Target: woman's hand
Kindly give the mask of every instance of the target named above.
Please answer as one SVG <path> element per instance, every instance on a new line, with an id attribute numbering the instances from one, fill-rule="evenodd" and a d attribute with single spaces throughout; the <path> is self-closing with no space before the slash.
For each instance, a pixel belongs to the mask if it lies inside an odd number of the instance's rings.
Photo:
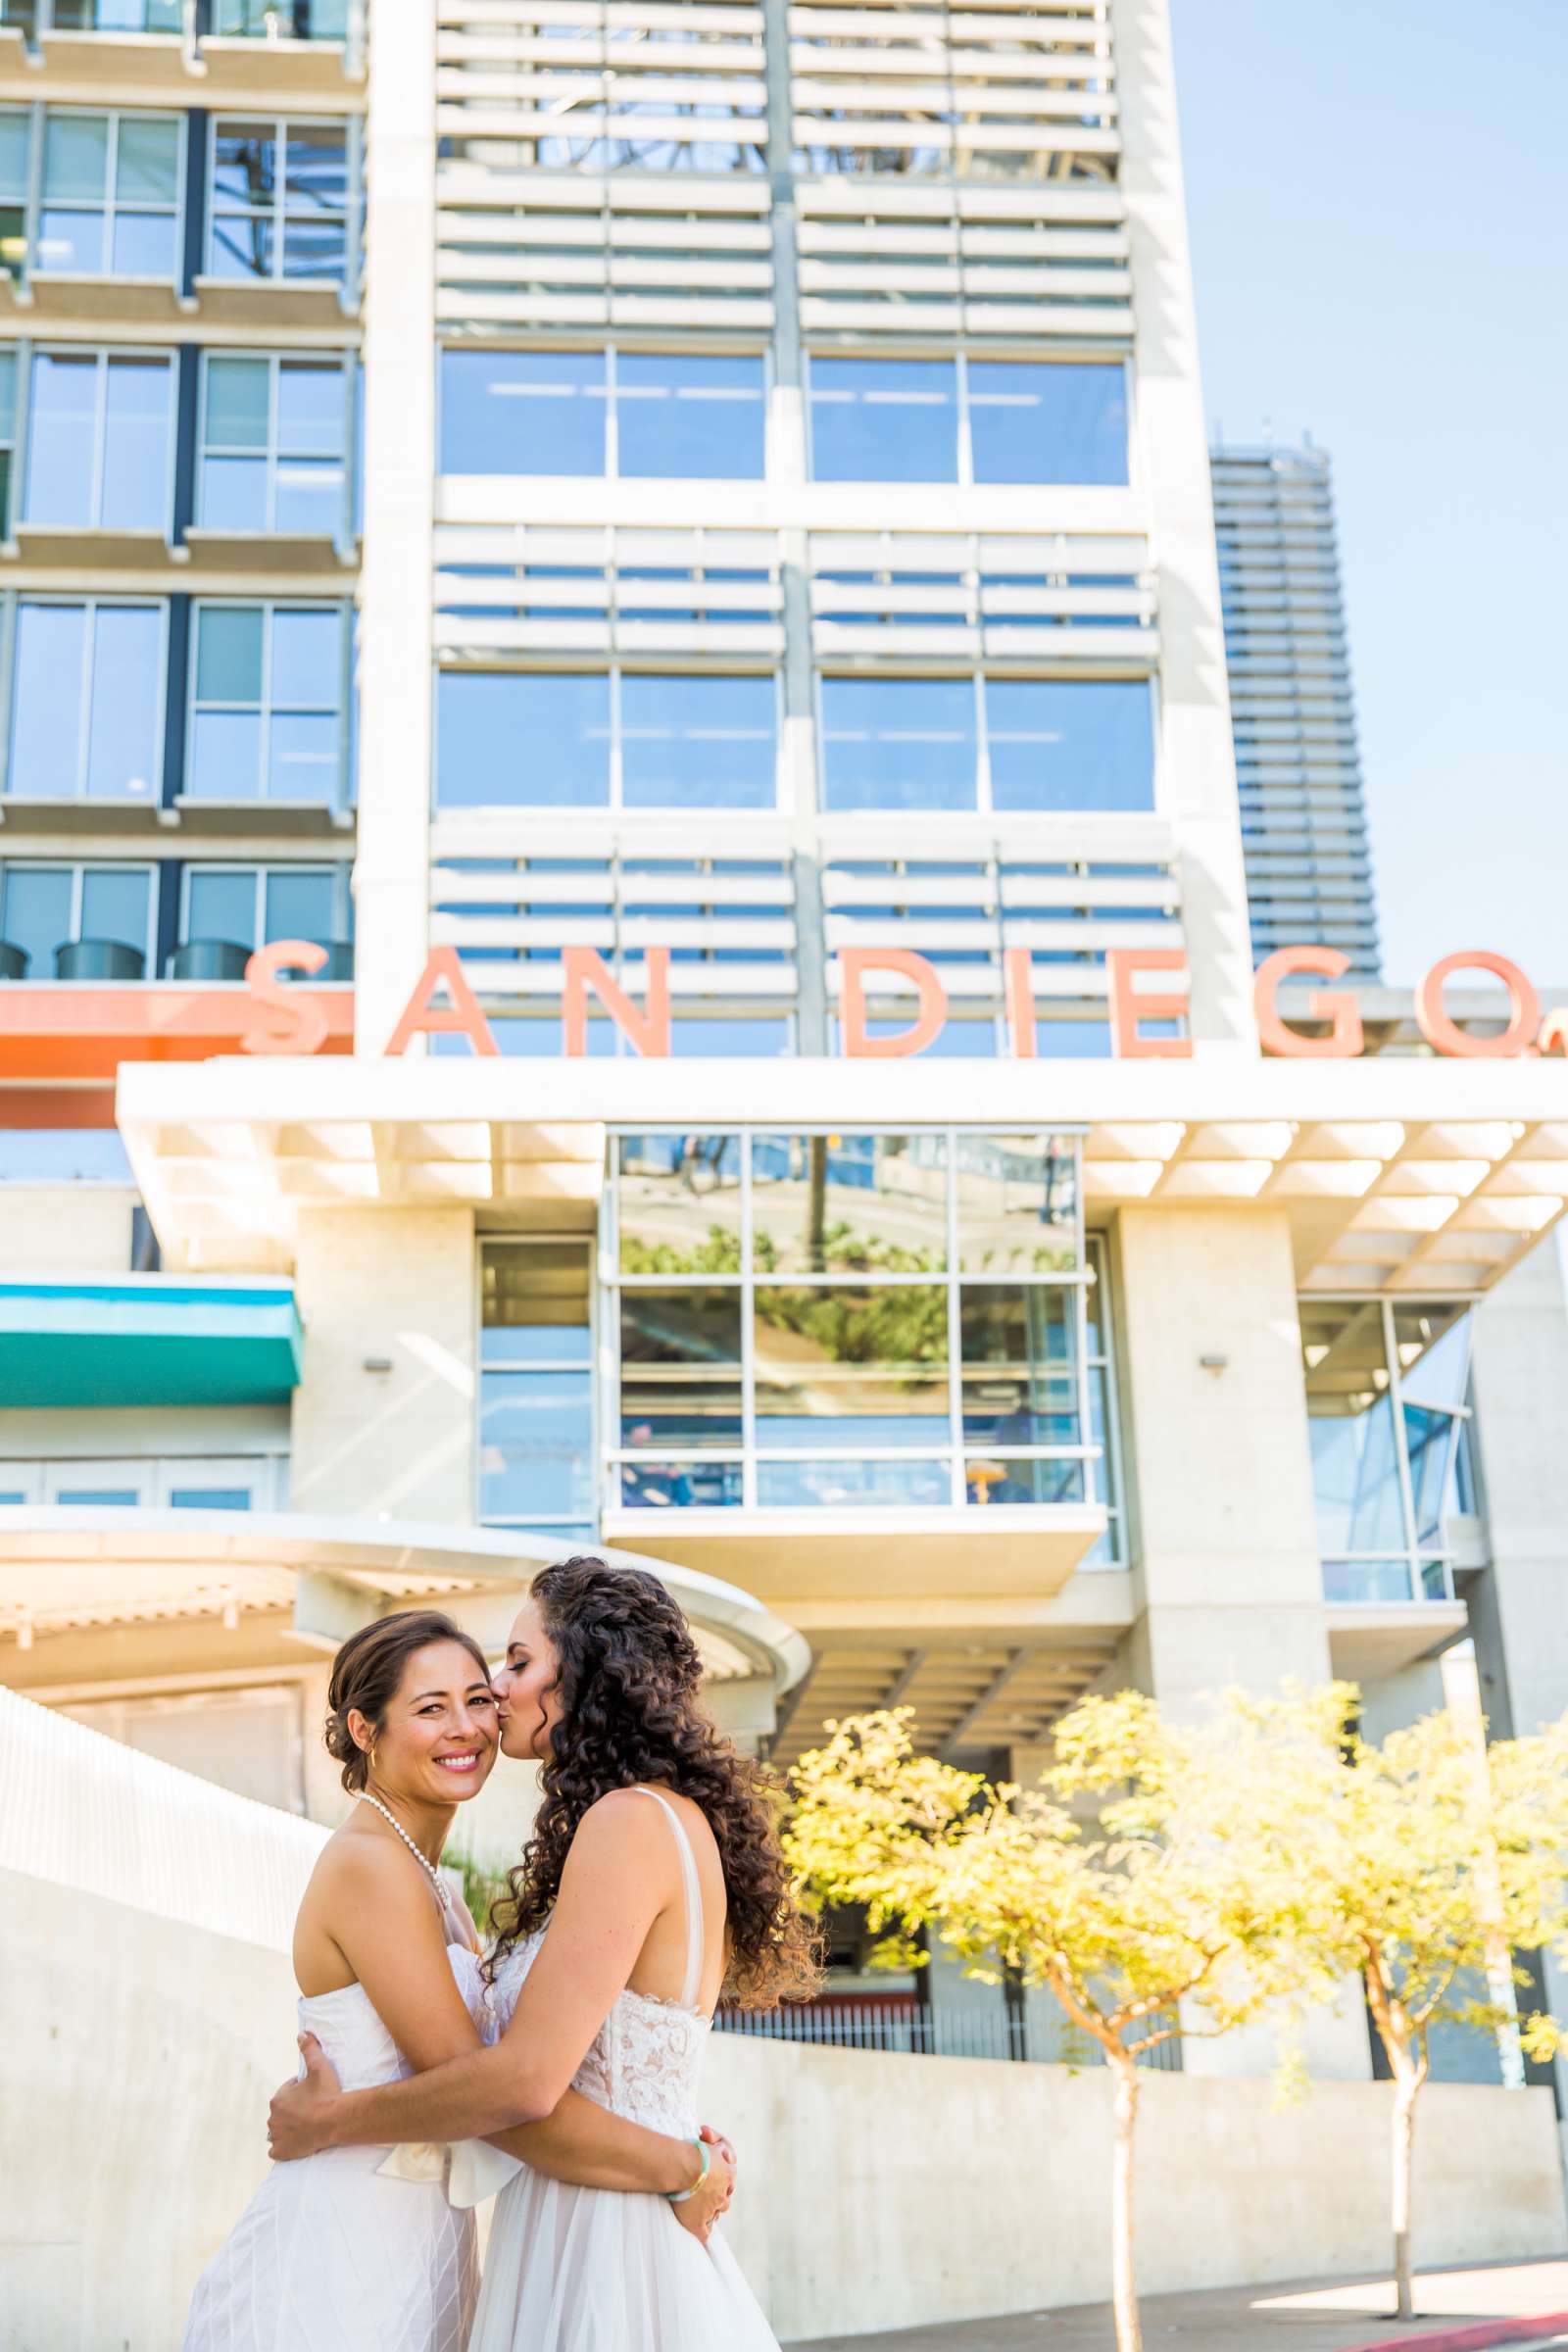
<path id="1" fill-rule="evenodd" d="M 313 2034 L 301 2034 L 298 2044 L 307 2069 L 303 2079 L 290 2079 L 273 2095 L 269 2112 L 269 2142 L 274 2162 L 301 2160 L 331 2144 L 329 2125 L 334 2105 L 342 2093 L 337 2076 Z"/>
<path id="2" fill-rule="evenodd" d="M 733 2197 L 737 2169 L 736 2155 L 728 2140 L 706 2125 L 700 2134 L 710 2150 L 708 2174 L 691 2196 L 672 2203 L 671 2209 L 679 2224 L 706 2245 L 718 2217 L 727 2209 Z"/>

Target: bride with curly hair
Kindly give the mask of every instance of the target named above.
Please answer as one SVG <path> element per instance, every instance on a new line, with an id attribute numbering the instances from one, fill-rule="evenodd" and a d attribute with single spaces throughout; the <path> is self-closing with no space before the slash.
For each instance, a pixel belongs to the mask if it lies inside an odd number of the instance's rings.
<path id="1" fill-rule="evenodd" d="M 720 1992 L 752 2007 L 808 1995 L 816 1977 L 811 1932 L 796 1905 L 759 1770 L 714 1730 L 699 1703 L 700 1662 L 687 1621 L 663 1585 L 650 1574 L 579 1556 L 542 1571 L 515 1621 L 497 1681 L 503 1753 L 540 1763 L 542 1802 L 487 1964 L 502 2034 L 494 2045 L 396 2083 L 345 2092 L 307 2035 L 305 2078 L 275 2095 L 271 2116 L 273 2154 L 290 2159 L 344 2145 L 475 2139 L 550 2114 L 570 2087 L 629 2121 L 689 2136 L 704 2174 L 710 2157 L 695 2121 L 700 2065 Z M 484 2191 L 504 2170 L 469 2352 L 776 2352 L 775 2339 L 726 2246 L 680 2230 L 662 2198 L 567 2184 L 484 2149 L 466 2166 Z"/>

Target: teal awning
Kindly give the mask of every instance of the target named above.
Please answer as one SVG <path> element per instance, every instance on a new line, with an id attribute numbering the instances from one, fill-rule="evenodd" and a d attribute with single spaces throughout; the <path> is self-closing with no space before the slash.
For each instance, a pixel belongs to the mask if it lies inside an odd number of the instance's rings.
<path id="1" fill-rule="evenodd" d="M 0 1408 L 219 1405 L 285 1402 L 300 1380 L 302 1332 L 290 1283 L 217 1283 L 146 1277 L 105 1281 L 0 1281 Z"/>

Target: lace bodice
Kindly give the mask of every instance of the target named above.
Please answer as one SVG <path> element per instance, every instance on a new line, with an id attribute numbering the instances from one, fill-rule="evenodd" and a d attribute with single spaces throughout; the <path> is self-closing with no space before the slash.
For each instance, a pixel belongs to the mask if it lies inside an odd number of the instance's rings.
<path id="1" fill-rule="evenodd" d="M 681 2136 L 696 2132 L 698 2087 L 711 2020 L 695 2005 L 703 1962 L 704 1931 L 700 1883 L 687 1832 L 676 1810 L 653 1789 L 643 1789 L 664 1810 L 672 1825 L 680 1856 L 687 1913 L 688 1950 L 684 1998 L 676 2002 L 624 1989 L 615 2001 L 577 2071 L 571 2087 L 612 2111 L 647 2127 Z M 497 1973 L 491 1994 L 495 2033 L 504 2032 L 511 2022 L 522 1987 L 548 1931 L 539 1930 L 516 1945 Z"/>
<path id="2" fill-rule="evenodd" d="M 602 2106 L 645 2126 L 677 2135 L 689 2134 L 697 2129 L 697 2092 L 711 2023 L 697 2009 L 626 1990 L 619 1995 L 573 2078 L 572 2087 Z M 542 1929 L 515 1946 L 498 1972 L 492 1990 L 496 2028 L 505 2032 L 544 1936 Z"/>
<path id="3" fill-rule="evenodd" d="M 323 1994 L 300 1997 L 298 2004 L 299 2029 L 316 2034 L 344 2090 L 369 2087 L 406 2078 L 412 2070 L 362 1985 L 357 1983 Z M 488 1995 L 477 1954 L 452 1943 L 447 1952 L 461 1995 L 483 2037 L 492 2038 Z"/>

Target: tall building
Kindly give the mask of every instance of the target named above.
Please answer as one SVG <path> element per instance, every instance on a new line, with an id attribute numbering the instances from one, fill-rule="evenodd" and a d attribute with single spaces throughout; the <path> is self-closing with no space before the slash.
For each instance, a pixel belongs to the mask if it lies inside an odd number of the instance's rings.
<path id="1" fill-rule="evenodd" d="M 1226 1682 L 1354 1675 L 1383 1721 L 1438 1690 L 1438 1653 L 1473 1638 L 1497 1722 L 1568 1704 L 1562 1449 L 1543 1443 L 1568 1339 L 1545 1233 L 1568 1199 L 1568 1069 L 1532 1054 L 1541 1006 L 1387 1004 L 1365 1038 L 1423 1050 L 1357 1059 L 1357 1002 L 1298 976 L 1284 1031 L 1255 990 L 1164 0 L 1040 0 L 979 13 L 743 0 L 378 0 L 368 21 L 306 9 L 10 6 L 0 79 L 12 193 L 1 328 L 14 385 L 1 845 L 0 1674 L 24 1690 L 260 1795 L 324 1813 L 333 1795 L 314 1735 L 327 1651 L 365 1616 L 433 1592 L 496 1641 L 536 1559 L 594 1543 L 660 1565 L 695 1612 L 723 1719 L 787 1764 L 836 1713 L 907 1703 L 925 1741 L 1023 1773 L 1074 1695 L 1134 1681 L 1179 1708 Z M 1367 2071 L 1356 2018 L 1320 2024 L 1319 2065 Z M 934 1972 L 907 2003 L 992 2000 Z"/>
<path id="2" fill-rule="evenodd" d="M 1379 952 L 1372 873 L 1339 560 L 1331 465 L 1327 454 L 1309 443 L 1298 448 L 1218 446 L 1210 454 L 1241 821 L 1254 955 L 1259 962 L 1283 946 L 1313 940 L 1343 951 L 1356 979 L 1378 979 Z"/>

